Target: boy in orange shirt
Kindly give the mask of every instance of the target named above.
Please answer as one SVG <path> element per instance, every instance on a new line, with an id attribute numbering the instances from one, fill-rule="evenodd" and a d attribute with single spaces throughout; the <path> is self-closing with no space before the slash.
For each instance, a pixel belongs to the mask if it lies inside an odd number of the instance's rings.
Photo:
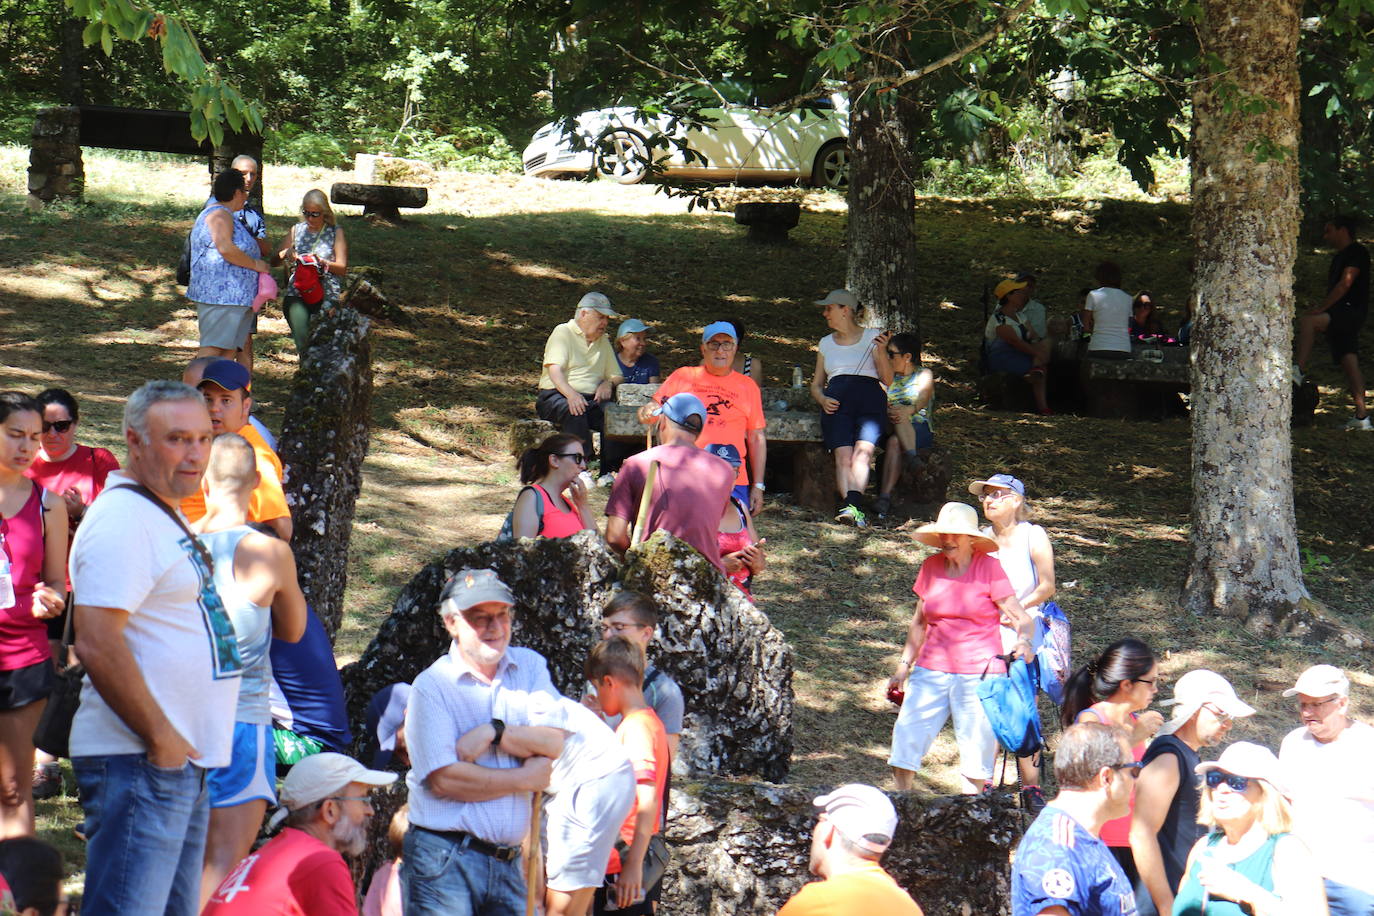
<path id="1" fill-rule="evenodd" d="M 661 829 L 662 800 L 671 760 L 666 732 L 660 719 L 645 701 L 642 686 L 646 661 L 643 648 L 620 635 L 601 642 L 592 651 L 586 664 L 585 675 L 595 688 L 603 714 L 624 716 L 615 733 L 631 759 L 636 781 L 636 805 L 621 828 L 622 843 L 618 843 L 607 866 L 607 885 L 597 890 L 593 911 L 597 915 L 613 911 L 626 916 L 653 916 L 653 906 L 646 898 L 654 889 L 644 887 L 644 862 L 651 838 Z"/>

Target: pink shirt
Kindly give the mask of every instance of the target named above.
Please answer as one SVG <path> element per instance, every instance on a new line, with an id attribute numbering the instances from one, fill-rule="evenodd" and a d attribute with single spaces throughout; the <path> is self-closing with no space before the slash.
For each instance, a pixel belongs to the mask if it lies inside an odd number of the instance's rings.
<path id="1" fill-rule="evenodd" d="M 944 673 L 981 674 L 991 658 L 1002 653 L 1000 626 L 1001 613 L 995 602 L 1015 593 L 999 561 L 986 553 L 976 553 L 963 576 L 953 577 L 946 574 L 946 561 L 941 553 L 924 560 L 912 590 L 924 603 L 924 618 L 927 628 L 925 641 L 915 662 L 917 666 Z M 991 670 L 1000 672 L 1006 668 L 995 661 Z"/>
<path id="2" fill-rule="evenodd" d="M 50 492 L 61 495 L 69 488 L 76 488 L 84 505 L 88 507 L 103 490 L 109 473 L 120 469 L 119 461 L 107 449 L 78 445 L 72 455 L 61 461 L 49 462 L 41 456 L 37 457 L 25 474 Z M 78 520 L 69 514 L 69 524 L 71 531 L 75 531 Z"/>
<path id="3" fill-rule="evenodd" d="M 42 580 L 45 551 L 42 514 L 43 489 L 35 483 L 26 502 L 15 516 L 0 519 L 0 535 L 3 539 L 3 549 L 9 561 L 15 601 L 13 605 L 0 609 L 0 671 L 10 671 L 41 663 L 51 658 L 45 619 L 34 617 L 32 608 L 33 596 L 38 582 Z"/>
<path id="4" fill-rule="evenodd" d="M 540 484 L 532 484 L 538 497 L 543 501 L 543 518 L 540 536 L 549 539 L 566 538 L 583 529 L 583 523 L 577 511 L 571 507 L 565 511 L 554 502 L 550 493 Z"/>
<path id="5" fill-rule="evenodd" d="M 661 445 L 627 458 L 616 478 L 604 514 L 635 524 L 650 463 L 659 462 L 646 525 L 649 533 L 662 529 L 685 541 L 723 571 L 718 542 L 719 522 L 735 481 L 735 472 L 727 461 L 693 446 L 681 445 Z"/>

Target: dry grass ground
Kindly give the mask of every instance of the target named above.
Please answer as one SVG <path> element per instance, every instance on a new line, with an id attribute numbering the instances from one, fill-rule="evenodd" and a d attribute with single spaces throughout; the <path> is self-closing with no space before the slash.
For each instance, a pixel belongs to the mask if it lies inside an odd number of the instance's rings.
<path id="1" fill-rule="evenodd" d="M 359 654 L 408 577 L 438 553 L 494 536 L 516 490 L 503 442 L 509 421 L 532 413 L 532 392 L 544 337 L 588 287 L 606 291 L 623 311 L 656 325 L 654 347 L 668 368 L 696 361 L 696 330 L 712 317 L 738 315 L 775 384 L 814 360 L 811 349 L 826 327 L 809 300 L 844 281 L 844 209 L 838 197 L 813 194 L 790 246 L 767 250 L 747 245 L 728 214 L 692 212 L 646 188 L 536 181 L 514 176 L 446 175 L 427 208 L 400 230 L 344 219 L 354 264 L 381 270 L 380 286 L 415 319 L 411 327 L 376 326 L 373 440 L 352 545 L 347 620 L 338 645 L 341 661 Z M 925 199 L 919 203 L 923 335 L 941 383 L 937 434 L 954 459 L 956 500 L 968 479 L 1007 469 L 1024 479 L 1058 552 L 1059 601 L 1074 622 L 1076 656 L 1084 660 L 1120 635 L 1141 635 L 1162 655 L 1166 680 L 1200 665 L 1223 671 L 1261 712 L 1235 734 L 1274 745 L 1295 717 L 1278 693 L 1303 667 L 1320 659 L 1351 668 L 1365 698 L 1374 687 L 1368 656 L 1252 635 L 1232 622 L 1181 614 L 1175 598 L 1185 569 L 1189 490 L 1187 421 L 1133 423 L 1062 416 L 1036 418 L 984 411 L 974 401 L 972 358 L 983 320 L 979 294 L 989 280 L 1024 267 L 1042 273 L 1041 297 L 1053 311 L 1066 311 L 1102 256 L 1123 261 L 1127 288 L 1151 287 L 1175 323 L 1188 284 L 1187 208 L 1171 203 Z M 3 149 L 0 160 L 0 387 L 69 386 L 83 401 L 83 440 L 117 448 L 121 399 L 146 378 L 176 376 L 195 348 L 195 319 L 172 280 L 179 246 L 204 194 L 203 164 L 88 160 L 88 204 L 31 215 L 23 209 L 25 150 Z M 758 601 L 795 647 L 797 714 L 794 777 L 802 781 L 868 780 L 882 784 L 893 712 L 881 695 L 910 619 L 910 584 L 924 552 L 902 527 L 856 533 L 774 495 L 758 525 L 769 539 L 771 567 L 756 585 Z M 1316 365 L 1324 403 L 1317 426 L 1294 433 L 1300 544 L 1310 555 L 1308 586 L 1345 623 L 1371 631 L 1374 531 L 1365 494 L 1374 475 L 1374 437 L 1340 432 L 1348 402 L 1331 367 Z M 284 320 L 274 312 L 262 320 L 257 386 L 261 416 L 275 428 L 296 361 Z M 345 177 L 318 170 L 267 168 L 271 230 L 283 233 L 302 192 Z M 922 785 L 943 792 L 955 784 L 953 742 L 941 740 L 922 775 Z M 1327 256 L 1305 242 L 1298 267 L 1301 302 L 1321 293 Z M 58 837 L 74 817 L 71 803 L 43 804 L 47 834 Z"/>

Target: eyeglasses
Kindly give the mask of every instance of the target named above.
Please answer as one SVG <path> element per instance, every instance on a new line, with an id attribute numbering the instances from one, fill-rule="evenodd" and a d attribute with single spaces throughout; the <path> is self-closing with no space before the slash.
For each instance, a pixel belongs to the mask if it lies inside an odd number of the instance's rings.
<path id="1" fill-rule="evenodd" d="M 345 801 L 357 801 L 370 802 L 371 800 L 370 796 L 329 796 L 328 800 Z"/>
<path id="2" fill-rule="evenodd" d="M 586 462 L 586 456 L 582 453 L 554 453 L 557 457 L 568 458 L 572 459 L 577 464 L 585 466 Z"/>
<path id="3" fill-rule="evenodd" d="M 603 624 L 602 628 L 603 634 L 608 633 L 612 633 L 616 635 L 621 635 L 627 632 L 647 627 L 648 625 L 634 623 L 618 622 L 609 622 Z"/>
<path id="4" fill-rule="evenodd" d="M 1148 684 L 1157 690 L 1160 689 L 1162 679 L 1158 675 L 1154 678 L 1136 678 L 1130 679 L 1136 683 L 1143 683 Z"/>
<path id="5" fill-rule="evenodd" d="M 1232 723 L 1233 717 L 1229 714 L 1223 711 L 1211 703 L 1205 703 L 1202 708 L 1207 709 L 1222 725 L 1228 725 Z"/>
<path id="6" fill-rule="evenodd" d="M 1234 792 L 1245 793 L 1250 783 L 1251 778 L 1228 773 L 1215 769 L 1207 772 L 1204 778 L 1206 785 L 1209 789 L 1217 789 L 1224 781 Z"/>
<path id="7" fill-rule="evenodd" d="M 1135 761 L 1131 761 L 1109 765 L 1109 768 L 1117 772 L 1125 771 L 1133 778 L 1137 778 L 1144 765 L 1143 761 Z"/>
<path id="8" fill-rule="evenodd" d="M 304 210 L 303 208 L 302 213 L 306 218 L 317 218 L 323 216 L 323 211 L 317 210 Z"/>
<path id="9" fill-rule="evenodd" d="M 905 354 L 903 354 L 897 351 L 891 349 L 887 349 L 886 352 L 887 356 L 891 359 L 895 359 Z"/>
<path id="10" fill-rule="evenodd" d="M 983 501 L 998 501 L 1012 495 L 1012 491 L 1006 490 L 994 491 L 996 490 L 985 489 L 982 494 Z"/>
<path id="11" fill-rule="evenodd" d="M 1309 703 L 1300 701 L 1297 705 L 1300 712 L 1316 711 L 1322 707 L 1337 701 L 1342 698 L 1339 696 L 1333 696 L 1325 699 Z"/>
<path id="12" fill-rule="evenodd" d="M 708 341 L 705 345 L 708 349 L 715 350 L 725 350 L 734 349 L 737 345 L 736 341 L 730 340 L 724 341 Z"/>
<path id="13" fill-rule="evenodd" d="M 42 422 L 42 432 L 46 433 L 52 430 L 56 430 L 59 434 L 64 434 L 68 432 L 76 422 L 74 419 L 67 419 L 53 422 L 45 421 Z"/>

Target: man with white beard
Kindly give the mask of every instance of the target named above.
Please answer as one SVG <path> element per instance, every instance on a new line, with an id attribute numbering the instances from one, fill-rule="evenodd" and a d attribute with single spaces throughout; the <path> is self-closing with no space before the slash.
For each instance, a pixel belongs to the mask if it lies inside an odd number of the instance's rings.
<path id="1" fill-rule="evenodd" d="M 397 779 L 397 774 L 370 770 L 351 758 L 335 753 L 323 753 L 307 757 L 294 765 L 283 782 L 280 798 L 282 806 L 271 822 L 286 821 L 280 833 L 238 864 L 218 887 L 202 911 L 202 916 L 255 916 L 262 913 L 297 912 L 320 916 L 357 916 L 356 889 L 344 856 L 359 856 L 365 851 L 368 823 L 374 813 L 368 796 L 370 788 L 388 785 Z"/>

